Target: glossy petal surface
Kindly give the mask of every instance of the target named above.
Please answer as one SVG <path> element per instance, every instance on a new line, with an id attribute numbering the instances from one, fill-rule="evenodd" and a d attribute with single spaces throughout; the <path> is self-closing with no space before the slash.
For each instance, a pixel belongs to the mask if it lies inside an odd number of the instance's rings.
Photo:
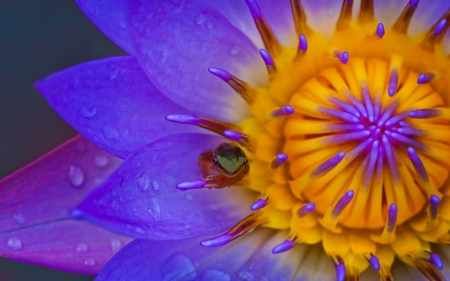
<path id="1" fill-rule="evenodd" d="M 0 181 L 0 248 L 0 254 L 5 257 L 26 262 L 30 262 L 58 269 L 88 274 L 96 274 L 109 259 L 123 246 L 131 240 L 88 224 L 70 219 L 67 210 L 79 202 L 97 185 L 113 172 L 121 164 L 121 160 L 103 151 L 82 137 L 78 136 L 64 144 L 32 163 Z"/>
<path id="2" fill-rule="evenodd" d="M 215 136 L 200 134 L 180 134 L 165 137 L 145 146 L 129 157 L 119 169 L 105 182 L 85 199 L 72 214 L 76 217 L 88 220 L 120 233 L 139 238 L 162 239 L 177 239 L 205 235 L 226 230 L 231 227 L 248 213 L 252 198 L 250 194 L 239 188 L 205 189 L 182 191 L 176 189 L 176 184 L 196 179 L 202 178 L 201 172 L 197 162 L 199 156 L 203 151 L 215 148 L 223 139 Z M 247 193 L 251 197 L 246 201 Z"/>
<path id="3" fill-rule="evenodd" d="M 82 134 L 102 148 L 119 157 L 124 158 L 137 149 L 163 136 L 175 133 L 199 131 L 196 127 L 180 125 L 166 121 L 164 117 L 170 114 L 190 114 L 187 110 L 177 105 L 159 92 L 147 78 L 134 57 L 115 57 L 85 63 L 54 74 L 36 83 L 38 88 L 48 100 L 51 106 L 69 123 Z"/>
<path id="4" fill-rule="evenodd" d="M 150 79 L 158 89 L 175 102 L 190 110 L 206 117 L 216 118 L 226 121 L 239 121 L 248 114 L 244 101 L 225 83 L 208 72 L 208 67 L 216 67 L 225 69 L 234 75 L 254 85 L 266 77 L 264 66 L 257 50 L 250 40 L 215 9 L 198 0 L 194 1 L 175 3 L 168 1 L 142 1 L 130 2 L 130 25 L 133 29 L 131 33 L 135 42 L 136 56 Z"/>

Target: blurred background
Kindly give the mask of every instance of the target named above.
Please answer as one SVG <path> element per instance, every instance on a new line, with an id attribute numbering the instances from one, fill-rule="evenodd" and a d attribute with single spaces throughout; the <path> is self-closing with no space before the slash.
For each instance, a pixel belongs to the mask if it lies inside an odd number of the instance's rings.
<path id="1" fill-rule="evenodd" d="M 49 74 L 86 61 L 124 54 L 124 52 L 107 39 L 88 19 L 79 9 L 73 0 L 16 0 L 12 1 L 2 1 L 0 5 L 0 165 L 0 179 L 37 158 L 77 134 L 74 130 L 59 117 L 48 105 L 46 101 L 32 85 L 35 81 Z M 92 276 L 77 275 L 7 260 L 0 257 L 0 281 L 63 280 L 67 281 L 84 280 L 93 280 Z"/>

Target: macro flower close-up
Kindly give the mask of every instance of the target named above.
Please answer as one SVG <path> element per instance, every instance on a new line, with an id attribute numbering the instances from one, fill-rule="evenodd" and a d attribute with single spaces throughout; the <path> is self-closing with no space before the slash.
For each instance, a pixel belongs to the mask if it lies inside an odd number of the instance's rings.
<path id="1" fill-rule="evenodd" d="M 446 34 L 450 24 L 450 1 L 326 0 L 191 0 L 75 0 L 80 8 L 95 25 L 129 55 L 86 62 L 47 76 L 34 84 L 55 111 L 80 134 L 39 159 L 0 181 L 3 224 L 0 253 L 4 257 L 68 271 L 95 275 L 98 280 L 450 280 L 450 124 L 450 40 Z"/>

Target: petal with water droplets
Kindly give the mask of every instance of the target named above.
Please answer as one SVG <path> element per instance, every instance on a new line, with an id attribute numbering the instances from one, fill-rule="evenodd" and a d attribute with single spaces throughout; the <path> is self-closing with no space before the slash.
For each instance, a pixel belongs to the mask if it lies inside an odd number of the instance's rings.
<path id="1" fill-rule="evenodd" d="M 96 186 L 114 171 L 121 164 L 121 160 L 103 151 L 82 137 L 78 136 L 45 155 L 39 159 L 0 181 L 0 254 L 7 258 L 41 265 L 57 269 L 87 274 L 96 274 L 113 255 L 129 242 L 130 238 L 123 237 L 87 223 L 73 220 L 68 216 L 68 210 L 80 201 Z M 104 158 L 101 166 L 95 161 L 96 157 Z"/>
<path id="2" fill-rule="evenodd" d="M 216 148 L 224 139 L 220 137 L 201 134 L 180 134 L 167 136 L 141 148 L 128 158 L 120 168 L 107 180 L 87 197 L 72 213 L 74 217 L 87 220 L 98 224 L 117 232 L 137 238 L 164 239 L 178 239 L 216 233 L 227 230 L 249 213 L 248 207 L 253 199 L 251 193 L 239 188 L 209 189 L 200 189 L 185 191 L 181 191 L 176 188 L 177 183 L 202 178 L 201 170 L 197 163 L 199 155 L 206 150 Z"/>
<path id="3" fill-rule="evenodd" d="M 168 122 L 163 117 L 172 113 L 183 114 L 189 114 L 190 112 L 172 102 L 157 90 L 145 75 L 134 57 L 114 57 L 85 63 L 54 74 L 37 82 L 36 86 L 48 100 L 51 106 L 69 123 L 82 134 L 105 150 L 119 157 L 124 158 L 137 149 L 163 136 L 174 133 L 201 131 L 197 127 L 185 126 Z"/>

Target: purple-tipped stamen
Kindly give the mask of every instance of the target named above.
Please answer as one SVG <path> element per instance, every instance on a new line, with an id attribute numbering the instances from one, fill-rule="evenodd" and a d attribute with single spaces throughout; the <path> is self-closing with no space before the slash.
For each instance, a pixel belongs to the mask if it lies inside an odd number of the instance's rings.
<path id="1" fill-rule="evenodd" d="M 335 264 L 336 277 L 336 281 L 345 281 L 346 277 L 346 269 L 344 264 L 343 261 L 340 260 L 338 264 Z"/>
<path id="2" fill-rule="evenodd" d="M 397 128 L 397 132 L 402 134 L 405 135 L 418 136 L 418 137 L 422 136 L 426 136 L 427 134 L 427 132 L 423 130 L 406 127 L 399 127 L 401 128 Z"/>
<path id="3" fill-rule="evenodd" d="M 338 200 L 338 201 L 332 211 L 332 216 L 333 218 L 337 218 L 341 213 L 342 215 L 343 210 L 346 208 L 353 198 L 354 194 L 354 192 L 355 191 L 351 190 L 347 192 Z"/>
<path id="4" fill-rule="evenodd" d="M 381 23 L 380 23 L 377 25 L 376 34 L 379 38 L 382 38 L 383 37 L 385 33 L 385 29 L 383 24 Z"/>
<path id="5" fill-rule="evenodd" d="M 290 115 L 294 113 L 294 110 L 292 106 L 290 105 L 286 105 L 286 106 L 276 109 L 275 110 L 271 112 L 271 117 L 276 118 L 278 118 Z"/>
<path id="6" fill-rule="evenodd" d="M 440 201 L 439 197 L 433 194 L 430 197 L 429 215 L 431 220 L 433 220 L 437 219 L 438 215 L 438 213 Z"/>
<path id="7" fill-rule="evenodd" d="M 248 139 L 248 137 L 241 133 L 236 131 L 230 130 L 225 130 L 224 132 L 224 136 L 228 138 L 237 142 Z"/>
<path id="8" fill-rule="evenodd" d="M 208 70 L 210 73 L 216 76 L 221 79 L 225 82 L 228 82 L 233 79 L 232 75 L 227 71 L 219 68 L 210 67 Z"/>
<path id="9" fill-rule="evenodd" d="M 442 270 L 443 268 L 443 263 L 440 257 L 435 253 L 431 253 L 430 257 L 428 261 L 432 264 L 436 266 L 439 270 Z"/>
<path id="10" fill-rule="evenodd" d="M 426 84 L 430 82 L 434 77 L 435 75 L 432 73 L 424 73 L 420 74 L 417 80 L 417 83 L 420 84 Z"/>
<path id="11" fill-rule="evenodd" d="M 372 145 L 371 151 L 369 156 L 369 160 L 365 171 L 365 174 L 363 182 L 363 185 L 366 189 L 370 186 L 372 179 L 374 172 L 375 174 L 375 169 L 378 157 L 379 157 L 378 152 L 379 154 L 379 140 L 376 140 Z"/>
<path id="12" fill-rule="evenodd" d="M 346 92 L 348 93 L 345 93 L 346 96 L 350 101 L 356 108 L 361 114 L 364 118 L 367 118 L 367 112 L 364 105 L 350 93 Z"/>
<path id="13" fill-rule="evenodd" d="M 388 213 L 387 221 L 386 225 L 386 229 L 389 233 L 393 233 L 395 231 L 397 220 L 397 208 L 396 204 L 392 203 L 389 208 Z"/>
<path id="14" fill-rule="evenodd" d="M 272 162 L 271 164 L 271 168 L 274 170 L 276 170 L 287 161 L 288 157 L 288 155 L 286 154 L 280 153 L 282 154 L 278 154 Z"/>
<path id="15" fill-rule="evenodd" d="M 274 61 L 271 55 L 264 49 L 260 49 L 260 54 L 266 66 L 267 70 L 270 75 L 275 74 L 277 69 Z"/>
<path id="16" fill-rule="evenodd" d="M 306 37 L 302 34 L 301 33 L 299 37 L 298 50 L 299 50 L 303 52 L 307 51 L 308 47 L 308 45 Z"/>
<path id="17" fill-rule="evenodd" d="M 329 108 L 323 107 L 319 107 L 318 109 L 322 114 L 327 115 L 331 117 L 345 121 L 351 123 L 358 123 L 359 121 L 359 119 L 355 116 L 351 114 L 340 110 Z"/>
<path id="18" fill-rule="evenodd" d="M 260 9 L 259 6 L 255 0 L 245 0 L 246 3 L 248 7 L 253 18 L 256 19 L 262 20 L 262 14 Z"/>
<path id="19" fill-rule="evenodd" d="M 339 152 L 334 156 L 318 166 L 311 174 L 311 177 L 315 178 L 316 177 L 320 176 L 328 172 L 338 165 L 343 159 L 345 157 L 346 153 L 344 152 Z"/>
<path id="20" fill-rule="evenodd" d="M 253 204 L 252 203 L 251 210 L 254 211 L 264 208 L 267 204 L 268 202 L 268 198 L 261 198 L 257 199 Z"/>
<path id="21" fill-rule="evenodd" d="M 416 152 L 412 147 L 408 147 L 407 149 L 407 153 L 410 159 L 410 160 L 414 167 L 416 172 L 421 179 L 424 183 L 428 183 L 429 181 L 428 173 L 427 172 L 419 156 Z"/>
<path id="22" fill-rule="evenodd" d="M 323 142 L 326 144 L 337 144 L 355 140 L 361 140 L 366 138 L 372 134 L 369 130 L 362 130 L 364 131 L 355 132 L 340 134 L 333 136 L 328 137 L 326 141 Z"/>
<path id="23" fill-rule="evenodd" d="M 416 7 L 418 5 L 419 1 L 420 0 L 410 0 L 409 3 L 411 7 Z"/>
<path id="24" fill-rule="evenodd" d="M 391 98 L 397 91 L 398 79 L 398 71 L 395 67 L 391 72 L 389 78 L 389 80 L 388 93 Z"/>
<path id="25" fill-rule="evenodd" d="M 296 244 L 295 240 L 290 240 L 288 239 L 274 247 L 272 250 L 273 255 L 274 254 L 277 254 L 285 252 L 292 249 Z"/>
<path id="26" fill-rule="evenodd" d="M 217 237 L 207 240 L 203 241 L 200 243 L 202 246 L 209 247 L 216 247 L 225 245 L 232 241 L 233 236 L 230 234 L 226 233 Z"/>
<path id="27" fill-rule="evenodd" d="M 363 99 L 368 116 L 369 121 L 372 123 L 374 120 L 374 109 L 367 85 L 365 85 L 362 87 L 362 91 Z"/>
<path id="28" fill-rule="evenodd" d="M 376 256 L 371 253 L 370 254 L 370 259 L 369 257 L 368 261 L 371 266 L 375 271 L 379 271 L 380 269 L 380 265 L 379 260 Z"/>
<path id="29" fill-rule="evenodd" d="M 196 179 L 198 180 L 193 180 L 188 182 L 184 182 L 177 185 L 176 188 L 183 191 L 193 189 L 200 189 L 205 187 L 208 183 L 208 181 L 201 179 Z"/>
<path id="30" fill-rule="evenodd" d="M 346 112 L 351 114 L 358 118 L 361 116 L 360 112 L 354 107 L 339 99 L 329 95 L 328 100 L 331 102 L 335 105 Z"/>
<path id="31" fill-rule="evenodd" d="M 420 142 L 407 137 L 397 133 L 393 133 L 389 131 L 385 131 L 385 133 L 386 135 L 391 137 L 396 141 L 415 148 L 421 150 L 426 150 L 426 146 Z"/>
<path id="32" fill-rule="evenodd" d="M 298 210 L 297 212 L 297 216 L 300 218 L 305 216 L 313 212 L 316 206 L 316 204 L 311 202 L 301 206 Z"/>
<path id="33" fill-rule="evenodd" d="M 397 165 L 393 150 L 390 142 L 387 136 L 383 135 L 382 137 L 382 141 L 384 152 L 390 171 L 393 176 L 394 180 L 398 183 L 400 178 L 399 179 L 399 174 L 397 169 Z"/>
<path id="34" fill-rule="evenodd" d="M 349 55 L 348 52 L 334 51 L 334 54 L 337 59 L 343 64 L 346 65 L 349 59 Z"/>
<path id="35" fill-rule="evenodd" d="M 436 109 L 420 109 L 418 110 L 410 111 L 408 114 L 409 117 L 414 118 L 418 118 L 420 119 L 425 118 L 430 118 L 435 117 L 440 115 L 440 111 Z"/>
<path id="36" fill-rule="evenodd" d="M 196 125 L 200 123 L 201 121 L 201 119 L 194 115 L 180 114 L 176 114 L 172 115 L 169 115 L 165 117 L 166 120 L 172 122 L 182 124 Z"/>
<path id="37" fill-rule="evenodd" d="M 392 115 L 397 108 L 398 106 L 398 102 L 394 102 L 390 104 L 384 112 L 381 117 L 377 123 L 377 126 L 380 127 L 384 125 L 386 121 L 390 119 Z"/>
<path id="38" fill-rule="evenodd" d="M 407 112 L 403 112 L 401 113 L 396 115 L 390 118 L 386 121 L 384 125 L 387 127 L 394 125 L 398 123 L 407 117 Z"/>
<path id="39" fill-rule="evenodd" d="M 444 30 L 447 23 L 447 19 L 443 19 L 435 26 L 434 30 L 434 34 L 436 35 L 440 35 Z"/>

